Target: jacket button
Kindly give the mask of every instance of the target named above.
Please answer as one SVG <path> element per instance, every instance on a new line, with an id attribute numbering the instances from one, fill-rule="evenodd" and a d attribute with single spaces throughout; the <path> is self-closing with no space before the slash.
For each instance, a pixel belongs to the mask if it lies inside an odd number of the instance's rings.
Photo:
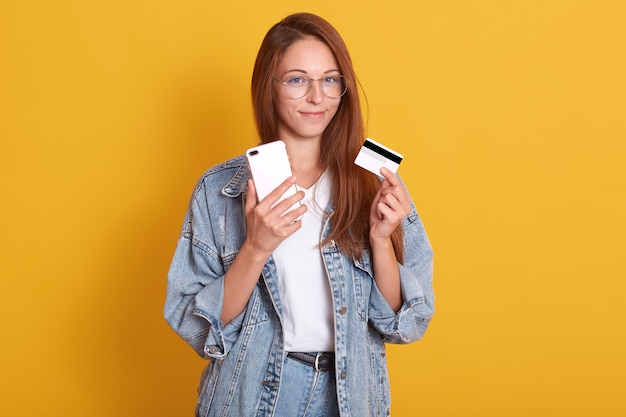
<path id="1" fill-rule="evenodd" d="M 219 349 L 217 346 L 210 346 L 209 349 L 209 353 L 215 354 L 216 353 L 220 350 Z"/>
<path id="2" fill-rule="evenodd" d="M 345 315 L 347 311 L 347 307 L 346 306 L 342 306 L 339 311 L 340 316 L 341 315 Z"/>
<path id="3" fill-rule="evenodd" d="M 340 378 L 343 380 L 347 379 L 346 378 L 346 371 L 342 371 L 340 375 Z"/>

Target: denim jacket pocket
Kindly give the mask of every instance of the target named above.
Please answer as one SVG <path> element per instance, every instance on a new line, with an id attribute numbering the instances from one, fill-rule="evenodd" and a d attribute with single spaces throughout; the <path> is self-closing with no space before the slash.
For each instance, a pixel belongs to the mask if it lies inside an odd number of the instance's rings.
<path id="1" fill-rule="evenodd" d="M 269 320 L 270 314 L 271 302 L 267 293 L 263 281 L 259 280 L 251 296 L 246 308 L 247 312 L 243 325 L 245 327 L 254 326 Z"/>

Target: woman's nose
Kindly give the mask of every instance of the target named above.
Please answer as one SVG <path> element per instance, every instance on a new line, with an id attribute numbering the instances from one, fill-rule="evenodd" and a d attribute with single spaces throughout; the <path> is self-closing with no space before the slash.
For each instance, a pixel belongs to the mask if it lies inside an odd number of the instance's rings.
<path id="1" fill-rule="evenodd" d="M 322 79 L 311 79 L 310 82 L 309 91 L 307 97 L 308 100 L 312 102 L 317 103 L 321 102 L 323 98 L 322 83 Z"/>

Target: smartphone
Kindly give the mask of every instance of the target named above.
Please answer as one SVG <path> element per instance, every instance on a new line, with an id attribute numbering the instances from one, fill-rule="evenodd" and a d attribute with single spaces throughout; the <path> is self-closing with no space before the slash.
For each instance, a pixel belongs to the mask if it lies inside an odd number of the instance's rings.
<path id="1" fill-rule="evenodd" d="M 246 155 L 257 193 L 259 201 L 263 199 L 289 177 L 293 175 L 285 143 L 281 140 L 277 140 L 272 142 L 251 148 L 246 151 Z M 297 192 L 297 188 L 294 184 L 284 193 L 274 205 Z M 290 211 L 300 206 L 300 202 L 297 202 L 285 212 Z"/>

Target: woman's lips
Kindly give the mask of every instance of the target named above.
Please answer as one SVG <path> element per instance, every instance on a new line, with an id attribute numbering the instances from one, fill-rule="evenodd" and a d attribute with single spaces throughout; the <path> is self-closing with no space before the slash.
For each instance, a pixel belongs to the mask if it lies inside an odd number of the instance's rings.
<path id="1" fill-rule="evenodd" d="M 307 118 L 316 119 L 322 118 L 324 116 L 325 112 L 321 111 L 323 112 L 301 112 L 302 115 Z"/>

